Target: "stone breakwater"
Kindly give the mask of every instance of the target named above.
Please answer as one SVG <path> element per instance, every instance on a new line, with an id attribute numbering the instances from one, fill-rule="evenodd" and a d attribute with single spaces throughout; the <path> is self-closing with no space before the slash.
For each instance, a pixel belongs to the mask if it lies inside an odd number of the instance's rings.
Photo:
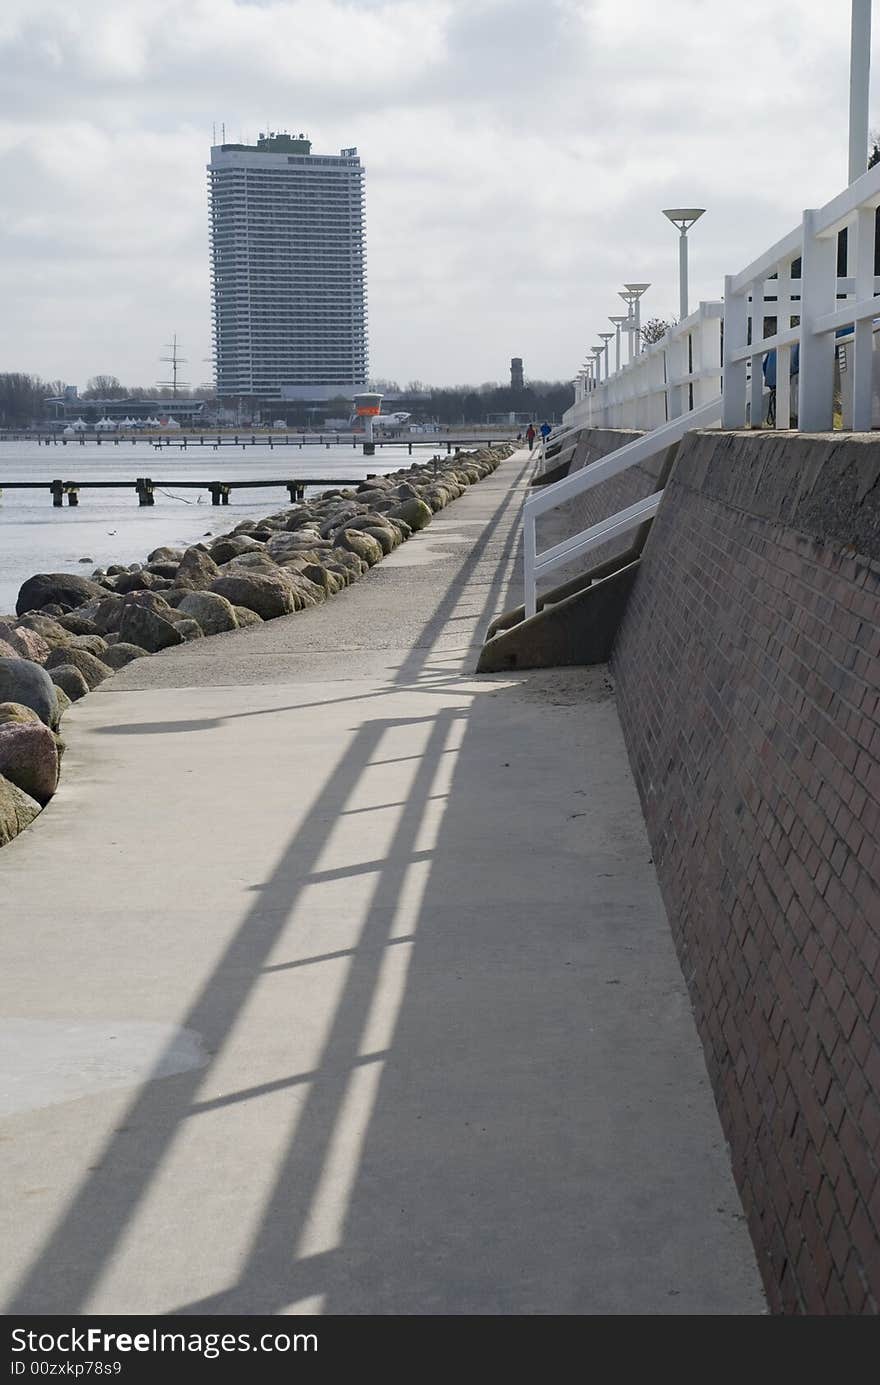
<path id="1" fill-rule="evenodd" d="M 0 615 L 0 847 L 31 823 L 57 788 L 62 753 L 61 718 L 68 707 L 132 660 L 187 642 L 255 624 L 320 604 L 357 580 L 468 487 L 489 475 L 514 449 L 507 443 L 367 480 L 354 489 L 332 489 L 313 499 L 259 519 L 242 521 L 231 531 L 185 549 L 160 547 L 144 563 L 98 569 L 88 578 L 72 574 L 35 574 L 21 586 L 14 615 Z"/>

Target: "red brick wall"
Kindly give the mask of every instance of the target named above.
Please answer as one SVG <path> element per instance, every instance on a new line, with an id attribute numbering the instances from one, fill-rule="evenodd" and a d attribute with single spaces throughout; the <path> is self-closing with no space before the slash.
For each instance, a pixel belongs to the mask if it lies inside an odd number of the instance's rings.
<path id="1" fill-rule="evenodd" d="M 784 1313 L 877 1313 L 880 1290 L 880 441 L 706 433 L 685 440 L 652 531 L 613 657 L 621 716 L 679 957 L 690 991 L 733 1164 L 773 1309 Z"/>

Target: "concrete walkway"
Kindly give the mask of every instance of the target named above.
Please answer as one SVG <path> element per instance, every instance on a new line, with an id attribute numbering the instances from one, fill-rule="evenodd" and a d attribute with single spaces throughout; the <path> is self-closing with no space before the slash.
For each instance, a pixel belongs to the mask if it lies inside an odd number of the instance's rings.
<path id="1" fill-rule="evenodd" d="M 605 669 L 470 677 L 487 620 L 519 597 L 515 547 L 527 459 L 519 452 L 357 585 L 322 608 L 134 663 L 68 714 L 64 784 L 47 812 L 0 857 L 3 1082 L 3 1297 L 5 1312 L 439 1314 L 762 1313 L 764 1300 L 657 885 Z"/>

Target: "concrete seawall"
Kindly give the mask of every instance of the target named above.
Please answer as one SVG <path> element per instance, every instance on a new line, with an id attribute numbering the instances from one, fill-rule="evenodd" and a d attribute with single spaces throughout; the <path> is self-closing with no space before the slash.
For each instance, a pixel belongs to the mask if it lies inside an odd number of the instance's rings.
<path id="1" fill-rule="evenodd" d="M 612 655 L 620 715 L 682 969 L 688 983 L 726 1136 L 772 1307 L 785 1312 L 877 1312 L 880 1288 L 880 444 L 874 438 L 706 433 L 684 439 Z M 638 477 L 621 504 L 638 496 Z"/>

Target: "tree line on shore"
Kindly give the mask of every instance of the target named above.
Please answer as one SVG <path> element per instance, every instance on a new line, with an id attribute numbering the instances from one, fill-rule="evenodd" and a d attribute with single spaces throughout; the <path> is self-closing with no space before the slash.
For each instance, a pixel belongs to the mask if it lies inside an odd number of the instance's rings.
<path id="1" fill-rule="evenodd" d="M 529 381 L 521 390 L 491 382 L 476 386 L 466 384 L 436 388 L 414 380 L 402 389 L 394 380 L 372 380 L 369 386 L 387 395 L 398 395 L 416 420 L 423 417 L 444 426 L 481 422 L 492 416 L 527 415 L 538 422 L 544 419 L 558 420 L 574 400 L 573 386 L 567 381 Z M 0 373 L 0 427 L 22 426 L 47 417 L 47 399 L 62 396 L 67 385 L 61 380 L 47 381 L 36 375 L 22 372 Z M 95 375 L 77 397 L 84 402 L 97 399 L 167 399 L 170 391 L 159 387 L 125 386 L 114 375 Z M 322 410 L 328 417 L 345 416 L 351 411 L 351 398 L 342 396 L 327 401 Z M 181 399 L 216 399 L 212 387 L 203 386 L 195 389 L 179 389 L 176 396 Z M 275 405 L 264 400 L 240 401 L 258 407 L 266 414 L 276 408 L 290 414 L 292 405 Z M 240 402 L 236 399 L 217 401 L 232 406 Z"/>

